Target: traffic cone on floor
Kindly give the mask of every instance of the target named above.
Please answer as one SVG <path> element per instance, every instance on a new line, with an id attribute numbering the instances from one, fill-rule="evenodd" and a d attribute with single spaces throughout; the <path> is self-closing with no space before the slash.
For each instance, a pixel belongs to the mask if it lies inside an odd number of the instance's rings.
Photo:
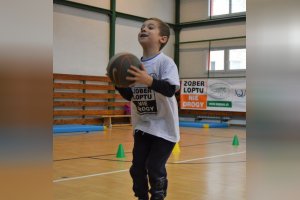
<path id="1" fill-rule="evenodd" d="M 203 128 L 209 128 L 209 124 L 203 124 Z"/>
<path id="2" fill-rule="evenodd" d="M 172 152 L 173 154 L 177 154 L 181 152 L 180 151 L 179 143 L 176 143 L 174 147 Z"/>
<path id="3" fill-rule="evenodd" d="M 119 144 L 118 149 L 116 156 L 118 158 L 125 158 L 125 154 L 124 149 L 122 144 Z"/>
<path id="4" fill-rule="evenodd" d="M 232 145 L 235 146 L 239 146 L 239 141 L 237 136 L 236 134 L 233 138 Z"/>

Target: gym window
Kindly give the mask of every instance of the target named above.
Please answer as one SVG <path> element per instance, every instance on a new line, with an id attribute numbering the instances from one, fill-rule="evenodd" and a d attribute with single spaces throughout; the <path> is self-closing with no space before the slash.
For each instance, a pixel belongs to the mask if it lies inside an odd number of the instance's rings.
<path id="1" fill-rule="evenodd" d="M 244 48 L 233 49 L 231 48 L 227 48 L 225 49 L 221 49 L 211 50 L 210 53 L 209 71 L 212 72 L 225 72 L 225 73 L 237 71 L 245 71 L 246 69 L 246 49 Z"/>
<path id="2" fill-rule="evenodd" d="M 229 70 L 246 70 L 246 49 L 230 49 L 229 52 Z"/>
<path id="3" fill-rule="evenodd" d="M 217 50 L 213 51 L 210 51 L 210 63 L 209 70 L 214 71 L 223 71 L 224 69 L 224 50 Z"/>
<path id="4" fill-rule="evenodd" d="M 242 13 L 246 12 L 246 0 L 209 0 L 210 9 L 209 7 L 210 12 L 210 16 L 214 16 L 227 15 L 238 13 Z"/>

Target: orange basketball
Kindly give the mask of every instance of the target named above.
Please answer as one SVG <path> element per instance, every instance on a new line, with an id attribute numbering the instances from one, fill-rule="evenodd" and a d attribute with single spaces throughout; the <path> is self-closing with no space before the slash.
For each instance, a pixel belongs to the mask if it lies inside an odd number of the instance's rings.
<path id="1" fill-rule="evenodd" d="M 126 77 L 129 76 L 133 77 L 134 76 L 127 72 L 127 71 L 130 67 L 132 65 L 140 69 L 141 69 L 141 63 L 139 59 L 134 55 L 130 53 L 125 52 L 123 53 L 119 53 L 113 56 L 110 60 L 107 67 L 107 75 L 116 86 L 121 87 L 127 87 L 135 82 L 133 81 L 126 80 Z"/>

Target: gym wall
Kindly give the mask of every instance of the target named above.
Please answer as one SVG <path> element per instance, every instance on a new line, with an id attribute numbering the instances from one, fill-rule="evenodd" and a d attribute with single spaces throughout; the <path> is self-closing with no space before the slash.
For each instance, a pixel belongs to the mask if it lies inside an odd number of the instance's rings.
<path id="1" fill-rule="evenodd" d="M 203 20 L 207 19 L 208 13 L 208 0 L 181 0 L 180 3 L 180 21 L 181 23 L 186 22 L 196 21 L 199 20 Z"/>
<path id="2" fill-rule="evenodd" d="M 175 23 L 175 0 L 116 0 L 116 10 L 119 12 L 125 13 L 133 15 L 147 18 L 152 17 L 157 17 L 168 23 Z"/>
<path id="3" fill-rule="evenodd" d="M 75 74 L 84 75 L 103 75 L 105 72 L 105 66 L 109 59 L 109 18 L 105 15 L 60 5 L 54 4 L 53 23 L 53 72 L 56 73 Z"/>
<path id="4" fill-rule="evenodd" d="M 197 42 L 191 43 L 180 44 L 180 48 L 179 55 L 180 59 L 179 66 L 180 66 L 179 71 L 181 78 L 188 78 L 207 77 L 207 73 L 206 69 L 208 61 L 209 42 Z M 223 38 L 230 38 L 235 37 L 246 36 L 246 22 L 237 22 L 235 23 L 231 23 L 215 25 L 205 26 L 201 26 L 190 28 L 185 28 L 181 30 L 180 35 L 180 43 L 195 41 L 212 40 Z M 199 21 L 209 19 L 209 0 L 185 0 L 180 2 L 180 23 Z M 231 45 L 246 45 L 246 38 L 238 40 L 238 44 L 236 44 L 237 42 L 233 40 Z M 245 72 L 234 73 L 234 76 L 245 76 Z M 232 76 L 232 74 L 222 74 L 223 77 L 228 76 Z M 215 41 L 210 44 L 214 46 Z M 230 46 L 230 43 L 225 45 Z M 225 43 L 229 43 L 226 40 Z"/>
<path id="5" fill-rule="evenodd" d="M 87 5 L 98 7 L 106 9 L 110 9 L 110 0 L 71 0 L 69 1 L 80 3 Z"/>
<path id="6" fill-rule="evenodd" d="M 62 5 L 54 4 L 53 35 L 54 39 L 53 48 L 53 72 L 58 73 L 92 75 L 105 75 L 106 71 L 106 66 L 109 60 L 109 28 L 110 24 L 108 16 L 104 14 L 83 10 Z M 116 11 L 145 18 L 154 17 L 158 17 L 163 20 L 170 23 L 174 23 L 175 7 L 173 0 L 131 0 L 129 6 L 128 1 L 120 1 L 116 0 Z M 116 22 L 115 45 L 115 53 L 126 51 L 133 53 L 139 57 L 142 56 L 142 49 L 137 40 L 137 36 L 142 23 L 137 21 L 117 17 Z M 108 0 L 99 2 L 94 0 L 76 0 L 75 2 L 102 8 L 110 10 L 110 1 Z M 173 58 L 174 52 L 174 47 L 175 39 L 173 29 L 167 46 L 163 50 L 163 52 Z"/>
<path id="7" fill-rule="evenodd" d="M 208 52 L 209 44 L 208 42 L 194 42 L 196 43 L 180 44 L 180 65 L 179 72 L 181 78 L 188 78 L 203 77 L 207 76 L 205 71 L 207 64 L 207 56 Z M 246 36 L 246 28 L 245 23 L 240 22 L 238 23 L 226 24 L 220 25 L 206 26 L 191 28 L 187 28 L 182 30 L 180 36 L 180 42 L 198 41 L 219 39 L 220 38 L 229 38 L 242 36 Z M 230 41 L 233 46 L 241 45 L 245 45 L 246 41 L 244 37 L 244 39 L 239 39 L 238 42 L 236 40 L 228 41 L 224 41 L 224 43 L 230 43 L 226 46 L 231 46 Z M 236 74 L 237 75 L 242 76 L 246 74 L 244 73 Z M 211 44 L 212 46 L 218 42 L 212 42 Z"/>

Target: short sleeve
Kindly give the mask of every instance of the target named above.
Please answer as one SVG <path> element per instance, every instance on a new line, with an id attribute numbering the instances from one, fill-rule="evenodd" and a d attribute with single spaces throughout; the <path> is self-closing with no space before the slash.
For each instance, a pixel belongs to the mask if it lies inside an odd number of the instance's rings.
<path id="1" fill-rule="evenodd" d="M 177 66 L 174 61 L 170 58 L 167 58 L 164 62 L 162 67 L 161 68 L 161 80 L 165 80 L 169 82 L 171 85 L 175 85 L 176 87 L 176 92 L 180 87 L 180 83 L 178 70 Z"/>

